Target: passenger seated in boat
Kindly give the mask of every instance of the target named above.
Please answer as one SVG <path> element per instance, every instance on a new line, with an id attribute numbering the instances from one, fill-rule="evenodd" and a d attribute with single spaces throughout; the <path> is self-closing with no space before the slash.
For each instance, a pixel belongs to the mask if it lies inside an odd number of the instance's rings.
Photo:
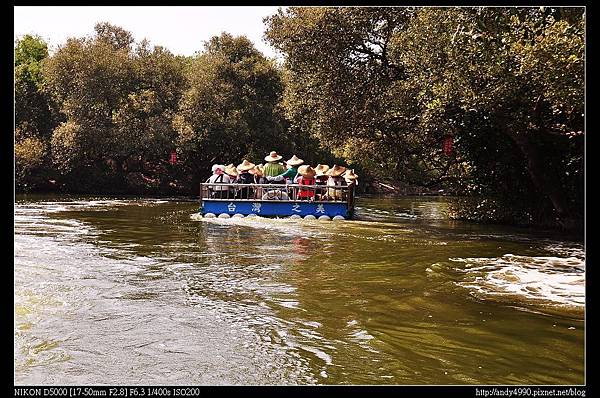
<path id="1" fill-rule="evenodd" d="M 354 169 L 351 169 L 346 171 L 343 175 L 347 185 L 350 186 L 352 185 L 357 186 L 358 184 L 358 177 L 359 176 L 354 173 Z"/>
<path id="2" fill-rule="evenodd" d="M 237 170 L 239 173 L 237 178 L 236 183 L 243 184 L 250 184 L 254 182 L 254 175 L 248 172 L 256 166 L 252 163 L 245 159 L 244 159 L 242 163 L 237 166 Z M 250 187 L 239 187 L 234 198 L 239 199 L 248 199 L 253 197 L 253 189 Z"/>
<path id="3" fill-rule="evenodd" d="M 277 183 L 281 182 L 288 183 L 294 183 L 296 178 L 298 177 L 298 167 L 305 162 L 294 154 L 290 159 L 284 162 L 286 166 L 287 170 L 283 173 L 279 175 L 272 177 L 267 177 L 268 181 L 272 183 Z M 288 196 L 293 199 L 295 199 L 295 188 L 288 187 Z"/>
<path id="4" fill-rule="evenodd" d="M 264 177 L 267 179 L 268 183 L 281 184 L 285 181 L 282 180 L 284 179 L 271 181 L 269 177 L 274 177 L 279 175 L 285 173 L 286 169 L 282 164 L 277 162 L 282 159 L 282 156 L 277 154 L 276 151 L 272 151 L 269 155 L 265 157 L 265 161 L 267 162 L 264 167 L 263 170 Z M 262 200 L 288 200 L 288 195 L 281 189 L 266 189 L 264 194 L 262 196 Z"/>
<path id="5" fill-rule="evenodd" d="M 262 196 L 262 200 L 289 200 L 289 196 L 288 195 L 284 190 L 280 189 L 268 189 Z"/>
<path id="6" fill-rule="evenodd" d="M 330 167 L 324 164 L 318 164 L 315 168 L 315 185 L 321 185 L 325 186 L 329 177 L 327 174 L 326 174 Z M 316 188 L 315 193 L 315 199 L 320 200 L 326 195 L 326 188 Z"/>
<path id="7" fill-rule="evenodd" d="M 301 186 L 309 186 L 315 185 L 315 177 L 316 171 L 309 165 L 303 165 L 298 168 L 298 173 L 300 174 L 297 178 L 295 182 L 300 185 L 297 195 L 297 200 L 314 200 L 315 196 L 315 188 L 311 187 L 307 188 Z"/>
<path id="8" fill-rule="evenodd" d="M 253 183 L 258 184 L 267 184 L 268 182 L 266 178 L 264 176 L 264 169 L 262 164 L 259 164 L 249 171 L 254 177 Z"/>
<path id="9" fill-rule="evenodd" d="M 294 181 L 298 175 L 298 166 L 302 165 L 305 162 L 294 154 L 291 159 L 290 159 L 285 162 L 289 168 L 284 172 L 275 176 L 267 176 L 267 180 L 270 182 L 284 182 L 287 180 Z"/>
<path id="10" fill-rule="evenodd" d="M 233 163 L 228 164 L 230 165 L 225 166 L 225 173 L 230 176 L 231 183 L 236 183 L 239 174 L 236 168 Z"/>
<path id="11" fill-rule="evenodd" d="M 272 151 L 269 155 L 264 158 L 267 163 L 265 165 L 263 171 L 265 178 L 272 177 L 282 174 L 286 171 L 285 167 L 277 162 L 283 157 L 280 155 L 278 155 L 276 151 Z"/>
<path id="12" fill-rule="evenodd" d="M 225 166 L 225 174 L 227 174 L 230 178 L 230 184 L 234 184 L 237 183 L 237 179 L 239 174 L 236 168 L 233 164 L 233 163 L 228 164 L 230 165 Z M 230 185 L 229 190 L 229 194 L 227 198 L 231 199 L 235 198 L 238 189 Z"/>
<path id="13" fill-rule="evenodd" d="M 263 165 L 261 164 L 256 166 L 252 169 L 248 171 L 253 175 L 253 182 L 251 183 L 258 184 L 267 184 L 268 182 L 263 174 Z M 263 194 L 263 187 L 257 187 L 252 189 L 254 189 L 254 193 L 253 197 L 257 199 L 261 199 Z"/>
<path id="14" fill-rule="evenodd" d="M 211 167 L 212 169 L 213 175 L 206 180 L 207 183 L 214 184 L 229 184 L 231 181 L 230 177 L 224 173 L 225 166 L 216 164 Z M 209 197 L 217 199 L 224 199 L 228 198 L 229 187 L 226 185 L 213 185 L 208 187 Z"/>
<path id="15" fill-rule="evenodd" d="M 336 189 L 347 185 L 342 175 L 346 171 L 346 167 L 335 165 L 326 173 L 329 177 L 327 181 L 327 200 L 343 200 L 343 189 Z"/>
<path id="16" fill-rule="evenodd" d="M 346 183 L 349 188 L 351 187 L 353 188 L 357 186 L 358 184 L 358 177 L 359 176 L 354 173 L 354 169 L 350 169 L 352 170 L 347 170 L 343 175 L 344 179 Z M 342 195 L 343 200 L 347 200 L 348 191 L 344 191 Z"/>

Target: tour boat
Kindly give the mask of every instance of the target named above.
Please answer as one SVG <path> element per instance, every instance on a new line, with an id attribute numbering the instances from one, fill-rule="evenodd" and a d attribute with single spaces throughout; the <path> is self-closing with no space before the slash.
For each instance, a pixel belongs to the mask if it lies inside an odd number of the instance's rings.
<path id="1" fill-rule="evenodd" d="M 321 185 L 275 184 L 248 184 L 200 183 L 200 198 L 201 202 L 200 213 L 203 217 L 217 217 L 221 218 L 254 216 L 269 217 L 282 217 L 316 219 L 349 219 L 353 217 L 354 209 L 354 185 L 333 187 Z"/>

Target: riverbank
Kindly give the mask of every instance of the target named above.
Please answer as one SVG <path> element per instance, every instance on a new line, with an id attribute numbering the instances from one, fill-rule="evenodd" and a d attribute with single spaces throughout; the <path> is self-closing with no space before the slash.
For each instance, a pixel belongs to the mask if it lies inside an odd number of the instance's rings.
<path id="1" fill-rule="evenodd" d="M 488 224 L 508 225 L 529 228 L 557 230 L 577 236 L 582 241 L 584 234 L 584 217 L 577 218 L 573 217 L 567 220 L 561 220 L 554 210 L 542 205 L 534 209 L 521 208 L 518 199 L 511 203 L 489 196 L 465 196 L 447 189 L 425 187 L 386 181 L 385 182 L 373 180 L 363 185 L 359 193 L 392 197 L 419 196 L 442 196 L 451 198 L 448 215 L 448 219 Z"/>

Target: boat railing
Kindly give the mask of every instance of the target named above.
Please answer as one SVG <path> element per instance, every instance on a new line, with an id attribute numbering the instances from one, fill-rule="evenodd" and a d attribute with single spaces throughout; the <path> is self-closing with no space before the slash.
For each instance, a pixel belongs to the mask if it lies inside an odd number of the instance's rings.
<path id="1" fill-rule="evenodd" d="M 231 183 L 200 183 L 200 200 L 243 201 L 255 201 L 270 202 L 292 201 L 295 202 L 306 201 L 324 203 L 347 203 L 351 206 L 354 200 L 354 185 L 338 186 L 316 185 L 284 184 L 253 184 Z"/>

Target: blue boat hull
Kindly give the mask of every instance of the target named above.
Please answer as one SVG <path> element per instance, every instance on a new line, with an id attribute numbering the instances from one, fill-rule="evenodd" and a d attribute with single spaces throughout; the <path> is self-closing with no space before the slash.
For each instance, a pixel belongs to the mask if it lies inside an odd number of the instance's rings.
<path id="1" fill-rule="evenodd" d="M 324 215 L 331 217 L 340 215 L 346 218 L 352 218 L 352 211 L 348 207 L 347 203 L 324 203 L 277 201 L 268 202 L 260 201 L 255 202 L 249 201 L 238 201 L 234 200 L 230 201 L 203 199 L 203 206 L 200 210 L 202 215 L 209 213 L 217 215 L 224 214 L 232 215 L 237 214 L 247 215 L 252 214 L 265 217 L 273 217 L 278 216 L 283 217 L 295 215 L 304 216 L 311 215 L 318 217 Z"/>

